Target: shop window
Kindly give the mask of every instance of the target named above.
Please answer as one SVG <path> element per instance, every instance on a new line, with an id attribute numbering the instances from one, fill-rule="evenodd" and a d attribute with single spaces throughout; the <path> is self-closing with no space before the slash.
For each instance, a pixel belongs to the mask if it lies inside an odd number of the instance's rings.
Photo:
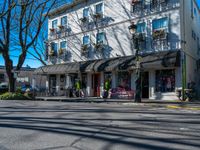
<path id="1" fill-rule="evenodd" d="M 166 70 L 157 70 L 156 73 L 156 92 L 174 92 L 175 90 L 175 70 L 173 69 L 170 69 Z"/>
<path id="2" fill-rule="evenodd" d="M 129 89 L 131 89 L 131 74 L 129 72 L 125 71 L 126 72 L 119 72 L 118 75 L 118 86 L 124 88 L 128 90 Z"/>

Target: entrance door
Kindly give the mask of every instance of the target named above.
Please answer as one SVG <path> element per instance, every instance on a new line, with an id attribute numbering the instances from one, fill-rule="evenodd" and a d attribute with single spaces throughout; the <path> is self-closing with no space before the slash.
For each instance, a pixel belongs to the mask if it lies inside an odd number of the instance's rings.
<path id="1" fill-rule="evenodd" d="M 50 95 L 56 96 L 54 95 L 58 94 L 56 92 L 56 75 L 50 75 L 49 82 L 49 87 Z"/>
<path id="2" fill-rule="evenodd" d="M 142 98 L 149 98 L 149 73 L 147 72 L 143 72 L 142 75 Z"/>
<path id="3" fill-rule="evenodd" d="M 100 97 L 100 74 L 93 74 L 93 82 L 94 96 L 96 97 Z"/>

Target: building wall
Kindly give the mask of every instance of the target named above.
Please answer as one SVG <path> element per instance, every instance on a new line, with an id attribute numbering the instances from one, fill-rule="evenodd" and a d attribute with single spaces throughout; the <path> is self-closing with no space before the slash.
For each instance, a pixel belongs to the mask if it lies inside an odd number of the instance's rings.
<path id="1" fill-rule="evenodd" d="M 58 19 L 58 26 L 62 17 L 67 15 L 68 17 L 69 27 L 71 28 L 71 32 L 68 37 L 60 38 L 53 40 L 49 40 L 57 43 L 67 40 L 67 51 L 70 51 L 70 56 L 67 61 L 82 61 L 90 59 L 110 58 L 120 56 L 125 56 L 134 54 L 133 45 L 131 39 L 131 35 L 128 28 L 133 20 L 136 23 L 140 23 L 145 22 L 147 27 L 145 32 L 147 36 L 146 38 L 147 42 L 146 51 L 154 51 L 160 49 L 152 47 L 152 20 L 157 19 L 164 17 L 169 18 L 169 23 L 168 50 L 180 48 L 180 20 L 178 0 L 174 1 L 170 0 L 169 5 L 171 9 L 166 11 L 162 10 L 151 11 L 147 9 L 148 11 L 144 14 L 136 14 L 131 13 L 131 5 L 129 0 L 112 1 L 108 0 L 104 0 L 104 18 L 106 18 L 103 27 L 101 23 L 97 23 L 90 28 L 86 29 L 81 26 L 81 21 L 79 20 L 82 16 L 83 8 L 88 7 L 91 9 L 91 13 L 93 13 L 95 5 L 102 1 L 93 1 L 85 2 L 75 6 L 71 9 L 63 13 L 53 17 L 50 17 L 49 22 L 49 26 L 50 28 L 53 20 Z M 106 36 L 105 50 L 103 54 L 100 52 L 96 52 L 93 45 L 96 41 L 96 36 L 97 32 L 105 32 Z M 81 55 L 81 49 L 82 39 L 84 35 L 89 35 L 92 43 L 88 55 Z M 62 61 L 57 61 L 57 63 L 62 63 L 66 61 Z M 90 17 L 91 22 L 95 22 L 91 19 Z M 160 50 L 164 50 L 161 47 Z M 52 64 L 51 60 L 49 63 Z M 50 30 L 48 34 L 50 35 Z M 49 35 L 49 39 L 51 38 Z"/>
<path id="2" fill-rule="evenodd" d="M 200 50 L 199 46 L 200 40 L 199 42 L 200 34 L 200 11 L 197 5 L 195 0 L 184 0 L 182 1 L 181 2 L 181 30 L 182 48 L 185 53 L 186 57 L 186 83 L 188 83 L 192 81 L 197 81 L 199 77 L 198 72 L 197 73 L 198 69 L 196 63 L 197 61 L 200 57 Z"/>

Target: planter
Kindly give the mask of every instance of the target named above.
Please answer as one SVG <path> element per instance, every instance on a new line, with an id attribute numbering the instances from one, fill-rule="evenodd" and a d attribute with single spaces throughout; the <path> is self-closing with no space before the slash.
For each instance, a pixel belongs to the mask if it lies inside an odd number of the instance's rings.
<path id="1" fill-rule="evenodd" d="M 84 17 L 79 20 L 84 23 L 87 22 L 88 18 L 86 17 Z"/>
<path id="2" fill-rule="evenodd" d="M 64 53 L 64 49 L 59 49 L 59 52 L 58 50 L 59 55 L 62 55 Z"/>
<path id="3" fill-rule="evenodd" d="M 92 16 L 97 19 L 101 19 L 103 16 L 103 14 L 101 13 L 97 13 Z"/>
<path id="4" fill-rule="evenodd" d="M 153 36 L 152 34 L 154 40 L 159 39 L 166 39 L 167 33 L 166 34 L 165 30 L 157 30 L 153 32 Z"/>
<path id="5" fill-rule="evenodd" d="M 50 28 L 51 33 L 52 32 L 55 32 L 55 29 L 54 28 Z"/>

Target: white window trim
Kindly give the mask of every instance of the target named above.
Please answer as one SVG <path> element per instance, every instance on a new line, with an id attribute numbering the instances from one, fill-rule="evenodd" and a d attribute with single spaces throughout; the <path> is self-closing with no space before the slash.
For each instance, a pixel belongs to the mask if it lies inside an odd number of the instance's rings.
<path id="1" fill-rule="evenodd" d="M 88 45 L 92 44 L 91 43 L 91 35 L 90 34 L 86 34 L 82 36 L 82 43 L 84 46 L 83 39 L 85 36 L 89 36 L 89 44 Z"/>
<path id="2" fill-rule="evenodd" d="M 94 14 L 96 14 L 96 7 L 98 4 L 102 4 L 102 14 L 104 18 L 105 6 L 105 5 L 103 1 L 99 2 L 94 5 Z"/>
<path id="3" fill-rule="evenodd" d="M 61 16 L 60 21 L 60 25 L 62 25 L 62 19 L 63 17 L 67 17 L 67 24 L 64 26 L 68 28 L 69 27 L 68 16 L 66 15 L 63 16 Z"/>

